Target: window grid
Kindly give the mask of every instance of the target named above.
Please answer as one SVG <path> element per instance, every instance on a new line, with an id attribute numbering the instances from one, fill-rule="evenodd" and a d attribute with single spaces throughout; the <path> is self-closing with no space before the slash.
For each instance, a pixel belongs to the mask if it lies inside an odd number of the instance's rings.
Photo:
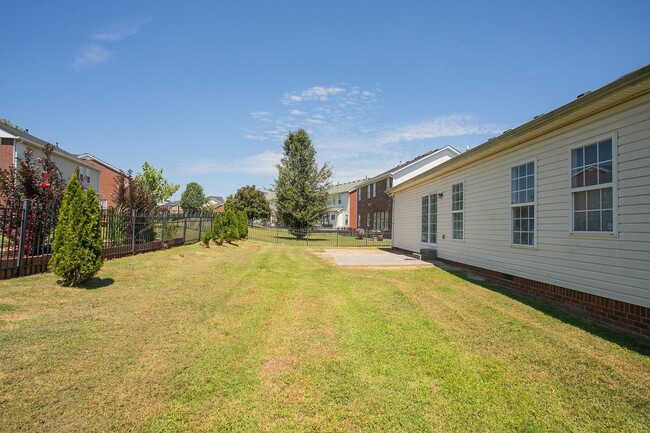
<path id="1" fill-rule="evenodd" d="M 464 239 L 464 183 L 462 182 L 452 185 L 452 239 L 460 240 Z"/>
<path id="2" fill-rule="evenodd" d="M 614 229 L 613 168 L 613 138 L 609 138 L 577 148 L 571 150 L 571 178 L 572 200 L 572 230 L 578 232 L 597 232 L 612 233 Z"/>
<path id="3" fill-rule="evenodd" d="M 434 193 L 433 195 L 422 196 L 422 216 L 421 237 L 421 241 L 425 243 L 430 243 L 434 244 L 437 243 L 437 197 Z"/>
<path id="4" fill-rule="evenodd" d="M 513 245 L 535 245 L 535 162 L 529 162 L 511 168 L 511 180 L 512 230 L 511 241 Z"/>

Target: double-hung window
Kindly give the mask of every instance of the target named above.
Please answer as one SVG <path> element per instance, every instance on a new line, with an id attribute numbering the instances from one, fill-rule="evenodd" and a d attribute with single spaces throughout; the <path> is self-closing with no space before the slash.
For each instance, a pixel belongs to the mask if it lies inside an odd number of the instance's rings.
<path id="1" fill-rule="evenodd" d="M 572 215 L 571 219 L 572 231 L 576 232 L 605 233 L 613 233 L 615 229 L 614 196 L 614 185 L 615 179 L 613 170 L 614 166 L 614 138 L 610 136 L 601 140 L 571 149 L 571 185 Z"/>
<path id="2" fill-rule="evenodd" d="M 361 201 L 362 195 L 362 190 L 360 187 L 357 192 L 357 201 Z"/>
<path id="3" fill-rule="evenodd" d="M 371 197 L 371 187 L 370 183 L 367 187 L 367 199 L 370 199 Z"/>
<path id="4" fill-rule="evenodd" d="M 519 165 L 511 168 L 511 210 L 512 228 L 511 241 L 513 245 L 535 245 L 535 162 L 529 162 L 528 163 Z"/>
<path id="5" fill-rule="evenodd" d="M 464 239 L 464 183 L 462 182 L 452 185 L 452 239 L 460 240 Z"/>
<path id="6" fill-rule="evenodd" d="M 424 243 L 428 243 L 433 244 L 437 243 L 437 195 L 431 194 L 422 197 L 421 241 Z"/>
<path id="7" fill-rule="evenodd" d="M 376 197 L 376 182 L 372 184 L 372 196 L 373 198 Z"/>

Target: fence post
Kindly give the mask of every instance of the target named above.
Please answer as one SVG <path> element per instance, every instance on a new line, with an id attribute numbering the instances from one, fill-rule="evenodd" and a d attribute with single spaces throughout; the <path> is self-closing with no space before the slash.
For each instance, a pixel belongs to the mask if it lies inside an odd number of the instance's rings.
<path id="1" fill-rule="evenodd" d="M 165 238 L 165 213 L 163 212 L 161 213 L 160 213 L 162 221 L 161 224 L 162 229 L 161 236 L 161 247 L 164 248 Z"/>
<path id="2" fill-rule="evenodd" d="M 187 224 L 187 215 L 184 211 L 183 213 L 183 219 L 184 223 L 183 230 L 183 246 L 186 242 L 186 238 Z"/>
<path id="3" fill-rule="evenodd" d="M 135 255 L 135 243 L 136 223 L 136 210 L 132 210 L 132 236 L 131 243 L 132 255 Z"/>
<path id="4" fill-rule="evenodd" d="M 339 244 L 339 231 L 337 227 L 336 238 L 336 245 L 338 248 Z"/>
<path id="5" fill-rule="evenodd" d="M 279 227 L 277 221 L 276 224 L 276 243 L 279 243 Z"/>
<path id="6" fill-rule="evenodd" d="M 201 241 L 202 227 L 202 212 L 199 212 L 199 226 L 198 235 L 198 239 L 199 243 Z"/>
<path id="7" fill-rule="evenodd" d="M 29 208 L 29 202 L 27 199 L 23 199 L 23 204 L 21 220 L 21 229 L 19 242 L 18 259 L 17 267 L 16 272 L 16 276 L 20 276 L 21 271 L 23 263 L 24 254 L 27 223 Z"/>

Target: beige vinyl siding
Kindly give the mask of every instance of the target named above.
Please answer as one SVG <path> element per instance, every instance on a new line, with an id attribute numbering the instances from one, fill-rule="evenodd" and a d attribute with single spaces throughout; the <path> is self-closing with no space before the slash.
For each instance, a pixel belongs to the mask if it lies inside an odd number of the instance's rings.
<path id="1" fill-rule="evenodd" d="M 444 192 L 444 197 L 438 201 L 438 253 L 439 257 L 648 307 L 650 303 L 650 94 L 638 98 L 479 161 L 465 166 L 428 183 L 398 192 L 394 199 L 395 225 L 394 246 L 417 252 L 428 245 L 420 243 L 420 196 L 435 192 Z M 570 148 L 586 141 L 614 133 L 617 174 L 617 235 L 604 234 L 571 233 Z M 514 166 L 534 159 L 536 163 L 537 200 L 536 205 L 536 247 L 511 246 L 510 169 Z M 465 240 L 451 241 L 451 184 L 465 180 Z"/>

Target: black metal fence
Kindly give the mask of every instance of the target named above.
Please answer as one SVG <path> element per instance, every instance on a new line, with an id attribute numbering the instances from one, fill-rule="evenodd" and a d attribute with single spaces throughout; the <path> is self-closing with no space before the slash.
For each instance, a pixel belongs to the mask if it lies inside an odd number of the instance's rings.
<path id="1" fill-rule="evenodd" d="M 382 246 L 391 246 L 391 232 L 386 230 L 365 230 L 361 229 L 357 230 L 348 228 L 326 228 L 318 227 L 300 230 L 292 229 L 278 225 L 273 227 L 253 225 L 254 226 L 249 228 L 248 239 L 277 243 L 304 246 L 326 246 L 349 247 Z"/>
<path id="2" fill-rule="evenodd" d="M 102 212 L 102 231 L 104 259 L 111 259 L 199 241 L 203 233 L 211 231 L 214 214 L 208 212 L 172 214 L 165 212 L 144 212 L 107 210 Z M 46 271 L 51 254 L 52 243 L 59 209 L 36 207 L 29 200 L 19 203 L 0 208 L 0 279 L 4 279 Z"/>

